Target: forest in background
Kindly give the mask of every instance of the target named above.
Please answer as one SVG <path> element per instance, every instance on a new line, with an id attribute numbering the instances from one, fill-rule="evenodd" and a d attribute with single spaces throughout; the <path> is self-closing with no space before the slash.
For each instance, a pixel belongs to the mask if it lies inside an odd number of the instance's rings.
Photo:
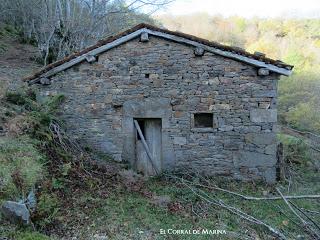
<path id="1" fill-rule="evenodd" d="M 293 73 L 290 77 L 282 77 L 279 83 L 279 119 L 280 123 L 301 130 L 310 131 L 320 133 L 320 24 L 320 19 L 263 19 L 257 18 L 247 19 L 235 16 L 226 18 L 219 16 L 213 16 L 203 13 L 181 16 L 163 15 L 156 18 L 168 29 L 184 32 L 210 40 L 225 44 L 243 48 L 250 52 L 258 51 L 264 53 L 269 57 L 282 60 L 287 63 L 295 66 Z"/>

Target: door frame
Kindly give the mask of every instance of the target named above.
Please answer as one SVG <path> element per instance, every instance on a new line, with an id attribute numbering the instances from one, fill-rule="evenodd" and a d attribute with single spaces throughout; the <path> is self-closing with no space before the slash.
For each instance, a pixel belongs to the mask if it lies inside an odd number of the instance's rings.
<path id="1" fill-rule="evenodd" d="M 153 175 L 161 173 L 163 167 L 162 150 L 162 118 L 135 118 L 132 120 L 136 120 L 142 133 L 144 139 L 148 149 L 149 153 L 148 153 L 144 146 L 143 141 L 140 137 L 138 133 L 138 129 L 135 128 L 135 161 L 133 166 L 136 171 L 138 168 L 139 160 L 143 162 L 149 162 L 146 166 L 142 166 L 145 175 Z M 156 129 L 160 130 L 160 134 L 159 139 L 153 139 L 155 140 L 150 139 L 149 135 L 151 128 L 149 128 L 150 124 L 155 126 L 157 125 Z M 148 172 L 148 166 L 152 168 L 152 173 Z M 154 147 L 160 147 L 159 151 L 155 151 Z M 155 155 L 153 155 L 154 152 L 159 152 Z M 139 159 L 139 154 L 142 159 Z M 138 151 L 144 152 L 142 153 Z"/>
<path id="2" fill-rule="evenodd" d="M 122 136 L 123 146 L 122 155 L 122 159 L 127 162 L 133 167 L 135 162 L 135 130 L 133 119 L 146 118 L 160 118 L 162 121 L 162 171 L 168 170 L 175 166 L 175 155 L 173 145 L 173 141 L 170 135 L 170 118 L 172 114 L 172 108 L 169 98 L 149 98 L 143 100 L 139 99 L 129 100 L 123 103 Z"/>

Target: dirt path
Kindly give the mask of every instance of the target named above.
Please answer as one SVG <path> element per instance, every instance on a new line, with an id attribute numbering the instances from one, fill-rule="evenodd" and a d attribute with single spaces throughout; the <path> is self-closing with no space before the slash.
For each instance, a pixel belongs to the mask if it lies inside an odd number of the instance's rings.
<path id="1" fill-rule="evenodd" d="M 14 87 L 21 86 L 21 79 L 27 75 L 42 67 L 33 60 L 38 53 L 37 48 L 33 46 L 19 43 L 17 39 L 13 37 L 3 37 L 5 38 L 0 38 L 0 42 L 4 49 L 3 51 L 0 51 L 0 94 L 7 87 Z"/>

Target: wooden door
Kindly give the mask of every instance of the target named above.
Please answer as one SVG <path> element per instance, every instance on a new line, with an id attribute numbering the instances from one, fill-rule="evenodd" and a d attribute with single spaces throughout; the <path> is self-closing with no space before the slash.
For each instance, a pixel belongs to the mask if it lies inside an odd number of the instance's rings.
<path id="1" fill-rule="evenodd" d="M 152 160 L 150 159 L 144 146 L 142 140 L 137 131 L 136 132 L 136 167 L 137 171 L 149 176 L 150 175 L 154 175 L 161 172 L 162 164 L 162 150 L 161 123 L 161 119 L 138 119 L 139 126 L 147 144 Z M 151 161 L 153 161 L 153 165 Z"/>

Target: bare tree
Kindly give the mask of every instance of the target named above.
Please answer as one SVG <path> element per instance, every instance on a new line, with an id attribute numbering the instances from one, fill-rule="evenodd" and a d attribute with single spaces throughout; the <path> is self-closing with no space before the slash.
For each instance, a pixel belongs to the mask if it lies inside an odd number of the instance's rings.
<path id="1" fill-rule="evenodd" d="M 27 0 L 0 0 L 0 21 L 13 25 L 20 30 L 24 38 L 29 40 L 33 39 L 37 44 L 45 65 L 56 59 L 60 59 L 74 51 L 78 51 L 91 44 L 103 37 L 108 36 L 142 21 L 153 22 L 153 20 L 146 14 L 157 10 L 173 0 Z"/>

